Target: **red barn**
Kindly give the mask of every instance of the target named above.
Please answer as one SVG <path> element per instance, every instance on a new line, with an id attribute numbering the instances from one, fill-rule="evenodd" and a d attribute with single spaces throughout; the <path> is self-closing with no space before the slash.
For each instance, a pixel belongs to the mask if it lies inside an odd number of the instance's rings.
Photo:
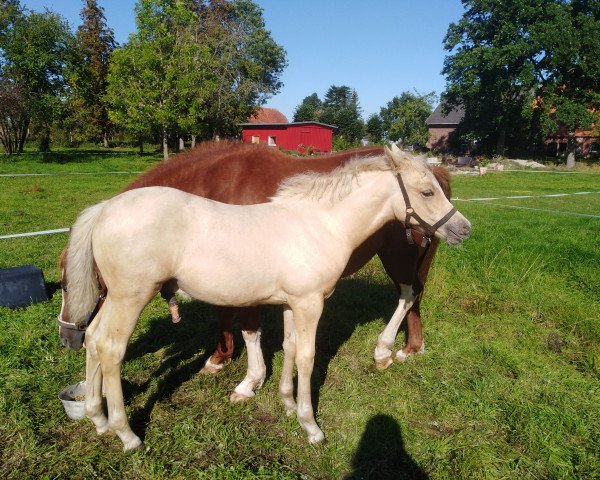
<path id="1" fill-rule="evenodd" d="M 312 152 L 327 153 L 332 151 L 332 134 L 335 127 L 321 123 L 312 121 L 289 123 L 286 117 L 276 109 L 268 108 L 262 108 L 256 115 L 250 118 L 248 123 L 240 124 L 242 128 L 242 142 L 263 143 L 285 150 L 296 151 L 303 153 Z"/>

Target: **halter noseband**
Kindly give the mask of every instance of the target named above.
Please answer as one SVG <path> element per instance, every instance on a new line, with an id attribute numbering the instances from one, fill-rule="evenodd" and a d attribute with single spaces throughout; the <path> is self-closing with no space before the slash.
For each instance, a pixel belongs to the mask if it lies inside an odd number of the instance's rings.
<path id="1" fill-rule="evenodd" d="M 423 238 L 423 246 L 430 242 L 436 231 L 443 225 L 457 212 L 457 208 L 453 206 L 451 210 L 442 217 L 442 218 L 432 225 L 427 222 L 415 212 L 411 205 L 408 194 L 400 173 L 398 173 L 397 178 L 406 206 L 406 214 L 405 225 L 409 244 L 414 244 L 413 236 L 411 231 L 412 229 L 410 222 L 411 218 L 414 218 L 417 222 L 424 230 L 425 234 Z"/>
<path id="2" fill-rule="evenodd" d="M 81 332 L 85 332 L 97 314 L 100 309 L 106 298 L 106 293 L 102 293 L 98 295 L 95 306 L 91 312 L 89 312 L 84 321 L 78 324 L 73 323 L 65 322 L 61 320 L 60 315 L 58 318 L 58 325 L 64 329 L 73 330 Z"/>

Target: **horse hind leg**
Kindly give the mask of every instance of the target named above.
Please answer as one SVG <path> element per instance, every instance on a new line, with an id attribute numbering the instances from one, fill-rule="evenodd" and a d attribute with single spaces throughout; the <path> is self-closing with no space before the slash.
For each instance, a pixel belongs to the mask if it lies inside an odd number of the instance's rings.
<path id="1" fill-rule="evenodd" d="M 160 291 L 161 297 L 167 301 L 172 321 L 175 324 L 179 323 L 182 319 L 179 312 L 179 306 L 175 294 L 177 292 L 178 288 L 176 280 L 170 280 L 163 285 Z"/>

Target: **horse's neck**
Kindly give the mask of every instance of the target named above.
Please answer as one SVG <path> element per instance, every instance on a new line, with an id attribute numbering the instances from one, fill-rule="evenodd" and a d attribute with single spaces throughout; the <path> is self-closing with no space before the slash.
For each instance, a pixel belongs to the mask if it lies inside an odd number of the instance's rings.
<path id="1" fill-rule="evenodd" d="M 395 218 L 393 204 L 395 197 L 399 195 L 397 185 L 392 175 L 387 172 L 371 172 L 360 175 L 358 182 L 358 186 L 346 197 L 332 206 L 330 213 L 330 220 L 333 232 L 337 232 L 347 240 L 351 249 L 355 249 L 385 224 Z"/>

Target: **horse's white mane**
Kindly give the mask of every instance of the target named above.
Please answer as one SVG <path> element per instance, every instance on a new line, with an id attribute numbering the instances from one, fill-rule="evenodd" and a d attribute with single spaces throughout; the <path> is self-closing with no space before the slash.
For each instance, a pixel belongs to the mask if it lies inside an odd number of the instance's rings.
<path id="1" fill-rule="evenodd" d="M 387 159 L 385 155 L 371 157 L 354 157 L 330 172 L 309 172 L 296 175 L 284 180 L 280 185 L 276 193 L 270 201 L 278 201 L 295 198 L 305 198 L 317 201 L 327 197 L 333 203 L 342 199 L 351 193 L 354 185 L 360 174 L 367 172 L 386 171 L 394 171 L 399 172 L 399 168 Z M 419 164 L 428 169 L 427 165 L 423 159 L 411 156 L 415 166 L 420 169 Z"/>

